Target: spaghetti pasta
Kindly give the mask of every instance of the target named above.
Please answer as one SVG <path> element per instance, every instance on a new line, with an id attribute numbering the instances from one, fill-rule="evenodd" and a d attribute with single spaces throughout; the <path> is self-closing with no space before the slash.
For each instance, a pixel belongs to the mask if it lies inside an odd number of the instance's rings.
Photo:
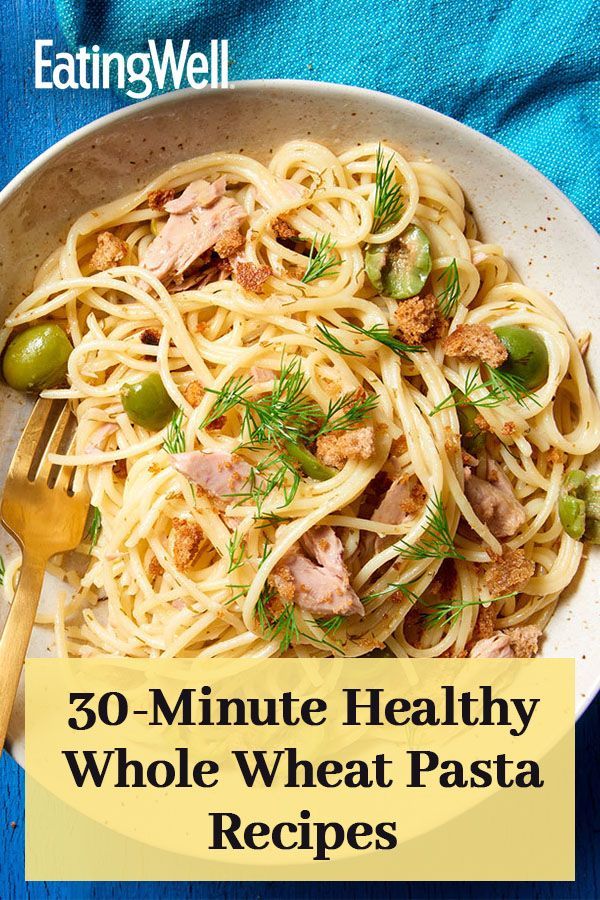
<path id="1" fill-rule="evenodd" d="M 542 631 L 581 562 L 582 544 L 564 532 L 557 506 L 562 480 L 600 443 L 600 415 L 579 350 L 560 311 L 545 297 L 520 281 L 498 245 L 480 242 L 459 186 L 449 173 L 427 160 L 408 161 L 395 149 L 366 143 L 339 154 L 305 139 L 279 147 L 267 166 L 241 154 L 215 153 L 178 164 L 143 189 L 83 215 L 38 273 L 32 293 L 10 314 L 0 335 L 3 348 L 14 330 L 48 319 L 65 328 L 74 346 L 68 361 L 68 384 L 43 391 L 43 395 L 71 402 L 77 418 L 75 446 L 53 461 L 76 467 L 75 490 L 86 481 L 103 526 L 93 547 L 88 537 L 80 549 L 91 558 L 73 595 L 58 602 L 55 623 L 57 653 L 65 655 L 186 656 L 362 655 L 373 650 L 399 656 L 466 655 L 486 634 L 484 620 L 503 633 L 530 625 Z M 188 214 L 182 194 L 205 182 L 216 195 L 218 179 L 224 179 L 222 199 L 239 218 L 241 245 L 221 258 L 212 245 L 172 278 L 157 277 L 149 260 L 167 247 L 167 210 L 148 201 L 163 191 L 179 225 Z M 540 335 L 547 355 L 547 376 L 535 389 L 518 393 L 477 360 L 445 354 L 445 335 L 462 327 L 523 328 Z M 406 301 L 377 292 L 365 268 L 369 251 L 396 245 L 413 225 L 425 236 L 430 271 L 423 274 L 420 313 L 428 310 L 438 329 L 418 343 L 400 340 L 397 311 Z M 302 602 L 303 584 L 293 577 L 292 559 L 329 578 L 334 542 L 342 542 L 336 582 L 358 599 L 349 615 Z M 157 372 L 175 415 L 170 425 L 154 430 L 134 422 L 123 406 L 123 386 L 137 383 Z M 181 452 L 244 462 L 230 492 L 211 489 L 177 461 Z M 521 519 L 504 535 L 477 502 L 472 485 L 503 485 Z M 498 598 L 485 578 L 491 563 L 497 559 L 527 561 L 529 578 Z M 96 272 L 91 261 L 100 235 L 108 232 L 124 243 L 126 256 Z M 387 190 L 397 191 L 394 221 L 380 217 L 382 160 L 388 164 Z M 58 560 L 66 581 L 73 580 L 78 561 Z M 469 408 L 478 426 L 465 430 L 463 414 Z M 306 550 L 313 533 L 330 545 Z M 6 585 L 14 587 L 18 567 L 9 565 Z M 378 512 L 387 494 L 393 514 Z"/>

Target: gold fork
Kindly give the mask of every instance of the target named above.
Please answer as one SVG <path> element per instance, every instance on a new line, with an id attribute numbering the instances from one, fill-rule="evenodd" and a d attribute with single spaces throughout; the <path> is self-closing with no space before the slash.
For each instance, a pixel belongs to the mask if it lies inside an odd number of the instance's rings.
<path id="1" fill-rule="evenodd" d="M 69 489 L 74 468 L 53 466 L 48 459 L 49 454 L 64 450 L 69 437 L 71 412 L 68 405 L 40 398 L 36 404 L 19 442 L 6 479 L 0 512 L 2 524 L 18 543 L 22 551 L 22 564 L 17 588 L 0 641 L 0 755 L 3 747 L 34 622 L 47 563 L 52 555 L 74 549 L 81 541 L 89 507 L 89 497 L 85 491 L 75 494 Z"/>

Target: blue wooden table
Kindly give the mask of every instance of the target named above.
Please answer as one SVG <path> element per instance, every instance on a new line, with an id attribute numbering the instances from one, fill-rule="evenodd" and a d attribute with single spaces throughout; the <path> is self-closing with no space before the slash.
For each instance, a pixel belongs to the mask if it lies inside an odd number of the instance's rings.
<path id="1" fill-rule="evenodd" d="M 457 884 L 425 883 L 328 885 L 324 884 L 222 884 L 111 884 L 24 884 L 24 782 L 22 770 L 5 754 L 0 761 L 0 900 L 19 900 L 23 898 L 120 898 L 124 900 L 159 897 L 232 899 L 251 898 L 263 900 L 284 896 L 290 900 L 333 898 L 402 898 L 436 900 L 440 898 L 489 898 L 493 900 L 508 898 L 600 898 L 600 791 L 598 787 L 598 768 L 600 740 L 600 702 L 598 698 L 577 725 L 577 878 L 575 883 L 499 884 Z M 24 165 L 58 139 L 84 124 L 122 105 L 123 100 L 109 91 L 35 91 L 33 84 L 33 43 L 35 38 L 53 38 L 58 45 L 63 44 L 56 22 L 53 0 L 3 0 L 3 33 L 0 39 L 0 100 L 2 104 L 3 152 L 0 157 L 0 187 L 12 178 Z M 255 72 L 256 77 L 281 74 L 290 77 L 307 77 L 306 68 L 299 62 L 297 71 L 282 73 Z M 490 827 L 490 846 L 502 844 L 502 836 L 495 833 L 492 821 Z M 327 77 L 325 57 L 320 71 Z"/>

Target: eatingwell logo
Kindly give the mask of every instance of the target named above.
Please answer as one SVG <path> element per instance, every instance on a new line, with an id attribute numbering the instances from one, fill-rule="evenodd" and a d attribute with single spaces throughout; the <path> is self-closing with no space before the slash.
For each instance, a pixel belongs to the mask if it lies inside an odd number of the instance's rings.
<path id="1" fill-rule="evenodd" d="M 148 51 L 125 55 L 119 52 L 102 52 L 96 43 L 90 48 L 82 46 L 74 53 L 63 51 L 55 52 L 53 40 L 39 38 L 35 43 L 35 87 L 39 89 L 101 89 L 118 88 L 134 99 L 145 99 L 155 90 L 188 86 L 196 89 L 229 87 L 229 60 L 227 40 L 211 40 L 208 54 L 191 50 L 189 39 L 183 40 L 177 52 L 171 39 L 166 40 L 160 51 L 154 39 L 148 40 Z"/>

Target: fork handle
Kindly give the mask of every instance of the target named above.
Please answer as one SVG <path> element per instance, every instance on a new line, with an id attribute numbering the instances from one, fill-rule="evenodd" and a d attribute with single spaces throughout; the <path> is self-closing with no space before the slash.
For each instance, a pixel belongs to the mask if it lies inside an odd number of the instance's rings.
<path id="1" fill-rule="evenodd" d="M 4 745 L 7 731 L 25 659 L 38 606 L 47 560 L 25 551 L 23 558 L 18 584 L 0 641 L 0 756 Z"/>

